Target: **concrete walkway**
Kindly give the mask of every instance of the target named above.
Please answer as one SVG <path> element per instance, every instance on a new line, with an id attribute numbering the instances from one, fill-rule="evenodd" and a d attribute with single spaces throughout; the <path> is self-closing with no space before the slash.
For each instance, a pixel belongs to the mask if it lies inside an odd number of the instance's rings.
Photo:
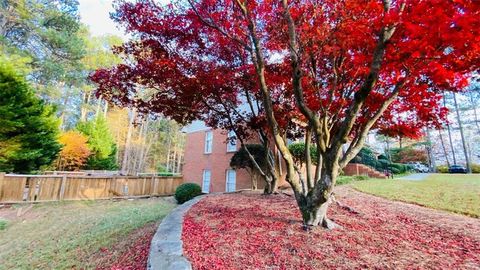
<path id="1" fill-rule="evenodd" d="M 417 181 L 421 181 L 431 175 L 428 173 L 414 173 L 416 174 L 411 174 L 403 177 L 397 178 L 395 179 L 402 180 Z"/>
<path id="2" fill-rule="evenodd" d="M 183 243 L 181 238 L 183 223 L 183 218 L 186 212 L 195 204 L 203 198 L 203 196 L 199 196 L 177 207 L 168 215 L 163 219 L 152 240 L 150 250 L 147 269 L 150 270 L 191 270 L 192 268 L 190 263 L 183 255 Z"/>

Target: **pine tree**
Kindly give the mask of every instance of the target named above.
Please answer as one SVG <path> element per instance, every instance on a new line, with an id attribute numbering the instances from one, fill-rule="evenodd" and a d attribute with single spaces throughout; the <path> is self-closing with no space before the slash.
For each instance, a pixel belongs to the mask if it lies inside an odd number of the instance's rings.
<path id="1" fill-rule="evenodd" d="M 44 104 L 44 102 L 35 95 L 31 88 L 23 77 L 16 73 L 12 67 L 5 64 L 0 64 L 0 171 L 25 173 L 40 169 L 44 166 L 50 165 L 57 155 L 61 148 L 61 146 L 57 141 L 59 126 L 59 122 L 55 115 L 55 108 Z"/>
<path id="2" fill-rule="evenodd" d="M 109 129 L 105 118 L 101 115 L 90 121 L 82 122 L 77 125 L 77 130 L 79 131 L 88 137 L 88 143 L 89 147 L 92 152 L 92 156 L 87 160 L 87 169 L 116 169 L 117 166 L 115 158 L 117 149 L 114 139 Z"/>

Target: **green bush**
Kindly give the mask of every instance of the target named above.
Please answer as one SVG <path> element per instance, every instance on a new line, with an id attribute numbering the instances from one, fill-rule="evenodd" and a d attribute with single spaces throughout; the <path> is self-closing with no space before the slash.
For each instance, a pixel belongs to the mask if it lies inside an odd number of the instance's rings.
<path id="1" fill-rule="evenodd" d="M 473 164 L 471 165 L 472 173 L 480 173 L 480 164 Z"/>
<path id="2" fill-rule="evenodd" d="M 378 157 L 379 162 L 380 160 L 384 160 L 389 161 L 388 157 L 384 154 L 380 154 Z"/>
<path id="3" fill-rule="evenodd" d="M 404 173 L 407 172 L 408 168 L 410 168 L 406 166 L 406 165 L 398 163 L 391 163 L 389 168 L 391 169 L 394 174 Z"/>
<path id="4" fill-rule="evenodd" d="M 398 174 L 402 173 L 401 170 L 400 170 L 396 167 L 391 167 L 390 169 L 393 174 Z"/>
<path id="5" fill-rule="evenodd" d="M 378 161 L 378 165 L 377 169 L 382 169 L 380 170 L 388 169 L 391 163 L 390 161 L 383 159 L 379 159 Z"/>
<path id="6" fill-rule="evenodd" d="M 201 188 L 198 184 L 194 183 L 184 183 L 177 187 L 176 191 L 175 192 L 175 198 L 179 204 L 181 204 L 197 196 L 202 194 Z"/>
<path id="7" fill-rule="evenodd" d="M 436 167 L 438 173 L 448 173 L 448 166 L 444 165 L 441 165 Z"/>
<path id="8" fill-rule="evenodd" d="M 299 143 L 293 143 L 288 146 L 288 148 L 294 159 L 296 163 L 303 164 L 306 162 L 305 155 L 305 143 L 301 142 L 297 142 Z M 311 146 L 310 144 L 310 157 L 314 165 L 316 162 L 317 150 L 316 146 L 312 144 Z"/>
<path id="9" fill-rule="evenodd" d="M 7 225 L 7 221 L 5 220 L 0 219 L 0 231 L 5 229 Z"/>

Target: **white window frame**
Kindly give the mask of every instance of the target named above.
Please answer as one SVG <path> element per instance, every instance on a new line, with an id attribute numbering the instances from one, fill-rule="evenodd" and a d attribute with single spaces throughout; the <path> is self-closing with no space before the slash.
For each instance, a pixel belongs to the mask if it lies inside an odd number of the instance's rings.
<path id="1" fill-rule="evenodd" d="M 229 131 L 227 135 L 227 152 L 236 152 L 237 150 L 236 135 L 234 131 L 232 130 L 233 131 Z M 233 138 L 231 137 L 235 137 L 235 141 L 232 143 L 233 142 L 229 139 Z"/>
<path id="2" fill-rule="evenodd" d="M 227 170 L 226 171 L 226 184 L 225 188 L 226 192 L 235 192 L 236 190 L 236 171 L 233 169 L 229 169 Z M 229 182 L 230 184 L 232 179 L 230 178 L 231 174 L 229 173 L 233 173 L 233 190 L 229 189 Z"/>
<path id="3" fill-rule="evenodd" d="M 204 152 L 205 154 L 209 154 L 212 153 L 213 145 L 213 134 L 212 130 L 209 130 L 205 132 L 205 141 Z"/>
<path id="4" fill-rule="evenodd" d="M 211 180 L 211 171 L 209 170 L 203 170 L 202 185 L 202 193 L 208 193 L 210 192 Z M 209 179 L 208 180 L 208 181 L 205 180 Z M 207 181 L 207 185 L 206 183 Z"/>

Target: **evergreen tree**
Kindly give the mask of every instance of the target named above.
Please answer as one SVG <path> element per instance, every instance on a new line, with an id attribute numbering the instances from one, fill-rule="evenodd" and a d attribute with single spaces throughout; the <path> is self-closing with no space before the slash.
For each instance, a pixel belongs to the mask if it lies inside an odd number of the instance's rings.
<path id="1" fill-rule="evenodd" d="M 43 101 L 36 97 L 34 93 L 23 77 L 16 73 L 11 66 L 0 64 L 0 171 L 25 173 L 40 169 L 44 166 L 50 165 L 57 155 L 62 146 L 57 142 L 59 122 L 55 115 L 55 108 L 45 105 Z"/>
<path id="2" fill-rule="evenodd" d="M 89 147 L 92 152 L 92 155 L 87 162 L 87 169 L 116 169 L 117 166 L 115 158 L 117 149 L 114 139 L 108 127 L 106 120 L 103 116 L 99 116 L 92 120 L 84 122 L 80 122 L 77 126 L 77 130 L 79 131 L 88 137 L 88 143 Z"/>

